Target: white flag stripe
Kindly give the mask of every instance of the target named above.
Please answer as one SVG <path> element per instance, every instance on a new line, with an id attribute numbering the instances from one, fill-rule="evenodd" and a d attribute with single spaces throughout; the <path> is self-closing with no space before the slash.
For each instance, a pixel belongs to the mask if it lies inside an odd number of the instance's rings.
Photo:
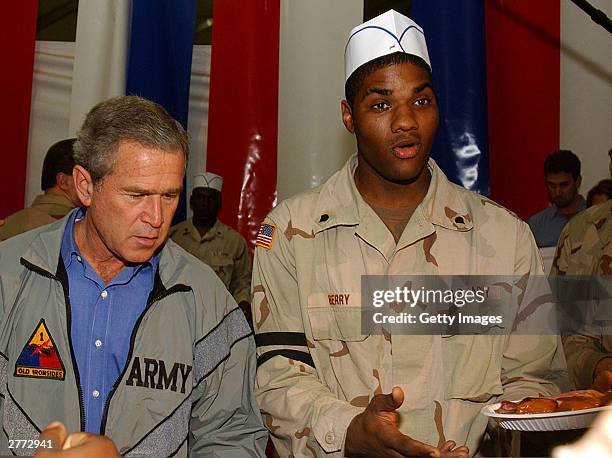
<path id="1" fill-rule="evenodd" d="M 130 0 L 79 0 L 73 80 L 70 110 L 69 135 L 74 135 L 82 123 L 85 115 L 95 104 L 110 97 L 124 94 L 127 68 L 127 53 L 129 42 L 130 14 Z"/>

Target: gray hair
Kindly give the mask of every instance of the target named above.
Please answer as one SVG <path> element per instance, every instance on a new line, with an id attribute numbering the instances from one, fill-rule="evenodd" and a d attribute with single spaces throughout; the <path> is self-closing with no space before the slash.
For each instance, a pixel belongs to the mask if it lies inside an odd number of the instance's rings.
<path id="1" fill-rule="evenodd" d="M 146 147 L 167 151 L 178 149 L 182 151 L 186 164 L 188 159 L 189 149 L 187 134 L 179 122 L 172 118 L 162 106 L 156 103 L 138 96 L 122 96 L 109 99 L 98 104 L 88 113 L 82 126 L 77 135 L 77 139 L 74 145 L 74 161 L 89 172 L 94 183 L 98 183 L 101 179 L 112 171 L 115 161 L 115 156 L 121 141 L 133 141 Z"/>

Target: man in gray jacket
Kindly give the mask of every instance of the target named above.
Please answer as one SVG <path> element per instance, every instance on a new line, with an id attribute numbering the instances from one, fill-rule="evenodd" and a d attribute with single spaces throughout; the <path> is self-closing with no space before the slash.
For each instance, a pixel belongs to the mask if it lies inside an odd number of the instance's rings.
<path id="1" fill-rule="evenodd" d="M 112 98 L 91 109 L 76 140 L 74 177 L 77 194 L 85 209 L 77 209 L 61 221 L 16 237 L 0 245 L 0 408 L 1 412 L 0 453 L 30 454 L 39 432 L 52 420 L 62 421 L 69 431 L 85 431 L 111 437 L 122 456 L 263 456 L 267 436 L 252 394 L 255 366 L 253 337 L 241 311 L 213 271 L 166 238 L 182 187 L 188 152 L 186 132 L 161 106 L 136 96 Z"/>

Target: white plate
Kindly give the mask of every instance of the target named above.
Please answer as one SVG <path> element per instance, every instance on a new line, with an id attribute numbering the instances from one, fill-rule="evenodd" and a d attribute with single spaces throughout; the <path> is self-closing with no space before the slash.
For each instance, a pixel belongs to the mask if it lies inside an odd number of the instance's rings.
<path id="1" fill-rule="evenodd" d="M 599 412 L 612 408 L 612 406 L 608 406 L 572 411 L 535 414 L 506 414 L 496 413 L 495 410 L 500 408 L 501 402 L 485 406 L 481 409 L 481 413 L 488 417 L 494 418 L 502 428 L 520 431 L 554 431 L 563 430 L 580 429 L 589 427 Z"/>

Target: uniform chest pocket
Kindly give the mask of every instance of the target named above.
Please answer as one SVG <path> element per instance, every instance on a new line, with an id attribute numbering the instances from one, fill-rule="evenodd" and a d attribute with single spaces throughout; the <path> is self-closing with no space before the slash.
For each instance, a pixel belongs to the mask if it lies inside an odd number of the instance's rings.
<path id="1" fill-rule="evenodd" d="M 335 340 L 349 342 L 353 341 L 357 342 L 365 340 L 368 336 L 362 334 L 360 293 L 354 293 L 330 294 L 325 293 L 319 293 L 309 295 L 307 312 L 311 327 L 312 335 L 315 340 Z"/>
<path id="2" fill-rule="evenodd" d="M 221 277 L 225 282 L 226 277 L 229 281 L 233 270 L 233 265 L 234 263 L 232 258 L 229 254 L 225 253 L 213 253 L 210 258 L 210 265 L 220 278 Z"/>
<path id="3" fill-rule="evenodd" d="M 484 402 L 494 396 L 502 394 L 501 373 L 503 336 L 482 336 L 456 335 L 442 338 L 442 347 L 445 389 L 445 398 L 450 399 L 461 399 L 479 402 Z"/>

